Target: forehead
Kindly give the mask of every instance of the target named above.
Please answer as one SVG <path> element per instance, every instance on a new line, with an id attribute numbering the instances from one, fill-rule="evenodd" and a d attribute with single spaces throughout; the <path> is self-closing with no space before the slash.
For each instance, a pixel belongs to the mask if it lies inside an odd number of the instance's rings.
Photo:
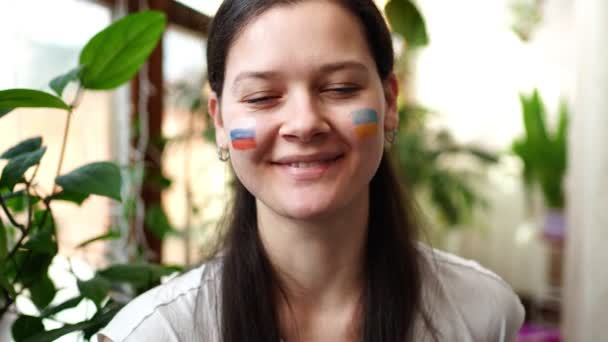
<path id="1" fill-rule="evenodd" d="M 304 1 L 294 4 L 275 6 L 254 19 L 243 28 L 230 49 L 226 65 L 226 84 L 232 82 L 235 76 L 241 72 L 272 71 L 282 73 L 305 73 L 318 68 L 319 65 L 335 63 L 348 60 L 367 64 L 371 71 L 374 63 L 359 20 L 346 9 L 332 1 Z"/>

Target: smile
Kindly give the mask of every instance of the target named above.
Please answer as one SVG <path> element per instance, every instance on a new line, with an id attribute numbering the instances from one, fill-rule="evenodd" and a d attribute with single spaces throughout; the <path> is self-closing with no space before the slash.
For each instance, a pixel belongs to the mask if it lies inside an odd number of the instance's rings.
<path id="1" fill-rule="evenodd" d="M 294 180 L 312 180 L 319 179 L 337 164 L 344 156 L 343 154 L 335 155 L 322 157 L 318 155 L 317 156 L 299 157 L 285 158 L 277 162 L 273 162 L 272 164 L 278 167 L 280 171 L 281 171 Z"/>

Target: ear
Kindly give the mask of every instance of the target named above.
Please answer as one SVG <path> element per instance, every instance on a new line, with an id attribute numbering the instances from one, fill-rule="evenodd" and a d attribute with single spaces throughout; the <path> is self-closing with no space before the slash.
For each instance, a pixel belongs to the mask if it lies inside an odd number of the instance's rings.
<path id="1" fill-rule="evenodd" d="M 385 110 L 384 127 L 385 131 L 389 131 L 393 130 L 398 129 L 399 125 L 399 118 L 397 104 L 398 91 L 399 91 L 398 81 L 394 73 L 391 73 L 387 79 L 383 83 L 384 92 L 385 98 Z"/>
<path id="2" fill-rule="evenodd" d="M 215 133 L 216 143 L 218 147 L 228 148 L 228 142 L 226 133 L 224 128 L 224 124 L 221 113 L 220 104 L 220 100 L 215 92 L 211 92 L 208 98 L 208 107 L 209 115 L 212 117 L 215 129 Z"/>

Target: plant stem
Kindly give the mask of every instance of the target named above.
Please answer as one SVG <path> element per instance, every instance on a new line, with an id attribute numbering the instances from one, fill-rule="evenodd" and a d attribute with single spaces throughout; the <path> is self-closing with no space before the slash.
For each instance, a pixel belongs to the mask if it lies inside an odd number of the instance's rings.
<path id="1" fill-rule="evenodd" d="M 76 96 L 69 109 L 67 115 L 66 123 L 63 136 L 59 161 L 55 179 L 60 176 L 61 172 L 62 165 L 64 160 L 65 150 L 67 144 L 67 140 L 70 126 L 71 118 L 74 110 L 80 102 L 82 95 L 83 88 L 79 85 Z M 52 192 L 54 193 L 57 187 L 57 183 L 54 183 L 54 189 Z"/>
<path id="2" fill-rule="evenodd" d="M 54 177 L 54 182 L 61 173 L 61 170 L 64 158 L 65 150 L 67 144 L 67 140 L 70 124 L 73 111 L 72 107 L 68 112 L 67 114 L 67 118 L 61 147 L 60 156 L 55 178 Z M 54 183 L 54 189 L 52 192 L 54 193 L 57 187 L 57 183 Z"/>
<path id="3" fill-rule="evenodd" d="M 23 233 L 25 232 L 26 228 L 26 227 L 21 224 L 18 223 L 12 215 L 7 207 L 3 197 L 1 195 L 0 197 L 0 205 L 4 211 L 8 218 L 11 224 L 16 227 Z"/>

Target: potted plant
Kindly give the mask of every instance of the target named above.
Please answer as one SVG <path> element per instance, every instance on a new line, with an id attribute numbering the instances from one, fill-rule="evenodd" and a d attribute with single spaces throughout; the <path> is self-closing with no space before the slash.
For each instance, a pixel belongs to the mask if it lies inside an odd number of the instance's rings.
<path id="1" fill-rule="evenodd" d="M 166 24 L 165 14 L 154 11 L 145 11 L 122 18 L 94 36 L 81 51 L 78 67 L 52 80 L 49 85 L 54 94 L 32 89 L 10 89 L 0 91 L 0 119 L 18 108 L 54 108 L 68 111 L 56 178 L 49 194 L 41 190 L 34 179 L 46 150 L 41 137 L 31 137 L 0 153 L 0 158 L 6 161 L 0 176 L 0 290 L 0 320 L 4 327 L 13 315 L 11 333 L 14 341 L 53 341 L 66 334 L 76 331 L 83 331 L 85 339 L 89 338 L 109 321 L 124 303 L 111 299 L 110 292 L 121 293 L 123 298 L 130 298 L 159 283 L 161 276 L 174 272 L 175 268 L 145 263 L 115 264 L 97 272 L 92 279 L 77 279 L 79 295 L 60 303 L 54 301 L 56 293 L 64 284 L 55 284 L 49 275 L 49 266 L 58 252 L 57 233 L 52 207 L 54 201 L 68 201 L 79 205 L 91 195 L 98 195 L 121 201 L 122 175 L 120 166 L 107 161 L 94 162 L 65 173 L 62 167 L 70 119 L 74 114 L 84 90 L 111 90 L 129 81 L 145 62 L 162 37 Z M 97 309 L 95 315 L 53 330 L 46 330 L 43 321 L 76 306 L 85 299 L 93 303 Z M 15 305 L 16 297 L 26 297 L 39 309 L 36 315 L 22 313 Z M 65 101 L 64 88 L 72 82 L 78 85 L 75 98 Z M 111 232 L 84 242 L 80 246 L 98 241 L 116 238 L 118 233 Z"/>
<path id="2" fill-rule="evenodd" d="M 566 227 L 564 211 L 566 203 L 564 188 L 564 179 L 567 168 L 567 149 L 568 109 L 566 104 L 563 100 L 559 109 L 557 129 L 553 132 L 547 130 L 545 107 L 538 91 L 534 90 L 531 95 L 520 95 L 525 135 L 515 140 L 512 146 L 513 152 L 521 159 L 523 166 L 523 177 L 529 205 L 532 193 L 537 189 L 541 190 L 543 201 L 543 220 L 542 231 L 549 248 L 549 280 L 551 301 L 559 300 L 562 281 L 562 261 L 563 241 L 566 236 Z"/>
<path id="3" fill-rule="evenodd" d="M 545 217 L 543 229 L 544 233 L 548 238 L 562 240 L 565 235 L 564 209 L 566 204 L 563 183 L 567 167 L 567 143 L 568 109 L 564 101 L 560 106 L 557 130 L 553 133 L 547 129 L 545 107 L 536 89 L 530 96 L 520 95 L 522 110 L 522 115 L 525 131 L 524 136 L 515 140 L 512 147 L 513 152 L 521 159 L 524 167 L 523 171 L 524 183 L 529 194 L 537 187 L 541 189 L 545 211 Z"/>

